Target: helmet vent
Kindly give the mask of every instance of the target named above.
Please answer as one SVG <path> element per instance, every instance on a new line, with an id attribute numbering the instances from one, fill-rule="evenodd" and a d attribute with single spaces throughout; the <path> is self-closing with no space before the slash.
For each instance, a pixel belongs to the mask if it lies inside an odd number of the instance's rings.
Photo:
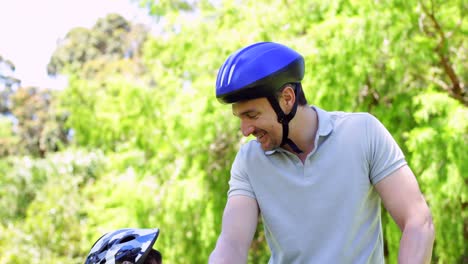
<path id="1" fill-rule="evenodd" d="M 133 240 L 137 237 L 135 236 L 129 236 L 125 237 L 119 241 L 119 244 L 122 244 Z"/>

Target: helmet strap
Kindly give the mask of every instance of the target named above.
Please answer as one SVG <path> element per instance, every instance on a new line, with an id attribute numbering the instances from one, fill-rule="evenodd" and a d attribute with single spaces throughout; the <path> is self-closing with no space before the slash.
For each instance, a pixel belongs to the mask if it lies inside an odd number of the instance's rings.
<path id="1" fill-rule="evenodd" d="M 294 152 L 298 153 L 298 154 L 303 152 L 292 140 L 288 138 L 289 128 L 289 123 L 294 117 L 296 113 L 298 105 L 297 101 L 296 99 L 294 103 L 290 113 L 286 115 L 281 108 L 277 99 L 275 96 L 267 96 L 267 98 L 275 112 L 276 112 L 278 118 L 278 122 L 282 124 L 283 133 L 282 138 L 281 146 L 285 145 L 289 145 Z"/>

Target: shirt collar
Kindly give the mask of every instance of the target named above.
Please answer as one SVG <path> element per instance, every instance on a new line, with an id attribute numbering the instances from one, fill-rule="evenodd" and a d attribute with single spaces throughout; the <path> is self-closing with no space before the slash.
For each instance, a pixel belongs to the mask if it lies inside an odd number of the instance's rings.
<path id="1" fill-rule="evenodd" d="M 319 108 L 315 106 L 311 106 L 316 112 L 318 116 L 318 131 L 317 131 L 319 136 L 328 136 L 333 130 L 333 125 L 330 113 Z"/>
<path id="2" fill-rule="evenodd" d="M 311 106 L 311 107 L 317 114 L 318 121 L 318 125 L 317 136 L 322 137 L 328 136 L 333 130 L 333 125 L 332 120 L 329 113 L 326 111 L 321 109 L 316 106 Z M 277 151 L 282 152 L 280 151 L 285 151 L 283 148 L 279 147 L 272 150 L 266 151 L 265 152 L 266 155 L 271 155 L 275 153 Z"/>

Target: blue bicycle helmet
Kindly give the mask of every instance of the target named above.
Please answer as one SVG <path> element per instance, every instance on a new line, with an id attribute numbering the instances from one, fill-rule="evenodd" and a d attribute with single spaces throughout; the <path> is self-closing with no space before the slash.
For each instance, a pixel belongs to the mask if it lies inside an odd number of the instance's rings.
<path id="1" fill-rule="evenodd" d="M 219 70 L 216 82 L 216 96 L 222 103 L 233 103 L 239 101 L 274 95 L 284 84 L 291 83 L 300 83 L 304 75 L 304 59 L 300 54 L 288 47 L 281 44 L 270 42 L 260 42 L 245 47 L 233 53 L 224 63 Z"/>
<path id="2" fill-rule="evenodd" d="M 126 261 L 131 263 L 140 264 L 144 263 L 156 240 L 159 234 L 159 229 L 143 229 L 125 228 L 110 232 L 104 235 L 95 242 L 90 251 L 86 260 L 85 264 L 120 264 Z"/>
<path id="3" fill-rule="evenodd" d="M 281 145 L 288 144 L 295 152 L 299 153 L 303 152 L 288 138 L 289 122 L 295 115 L 297 108 L 297 99 L 295 102 L 293 108 L 290 113 L 286 115 L 282 110 L 276 97 L 277 92 L 286 84 L 290 83 L 294 85 L 296 94 L 301 81 L 304 76 L 304 60 L 302 56 L 292 49 L 282 44 L 271 42 L 259 42 L 240 49 L 230 55 L 221 67 L 218 72 L 216 83 L 216 96 L 219 101 L 223 103 L 234 103 L 240 101 L 264 97 L 268 99 L 278 117 L 278 121 L 283 125 L 283 137 Z"/>

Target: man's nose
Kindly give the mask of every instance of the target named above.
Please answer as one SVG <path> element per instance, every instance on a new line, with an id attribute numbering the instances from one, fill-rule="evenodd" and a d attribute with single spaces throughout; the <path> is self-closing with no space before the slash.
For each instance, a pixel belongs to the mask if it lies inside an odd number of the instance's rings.
<path id="1" fill-rule="evenodd" d="M 250 123 L 245 121 L 241 121 L 241 128 L 242 134 L 246 137 L 247 137 L 253 133 L 255 129 L 254 130 L 254 126 Z"/>

